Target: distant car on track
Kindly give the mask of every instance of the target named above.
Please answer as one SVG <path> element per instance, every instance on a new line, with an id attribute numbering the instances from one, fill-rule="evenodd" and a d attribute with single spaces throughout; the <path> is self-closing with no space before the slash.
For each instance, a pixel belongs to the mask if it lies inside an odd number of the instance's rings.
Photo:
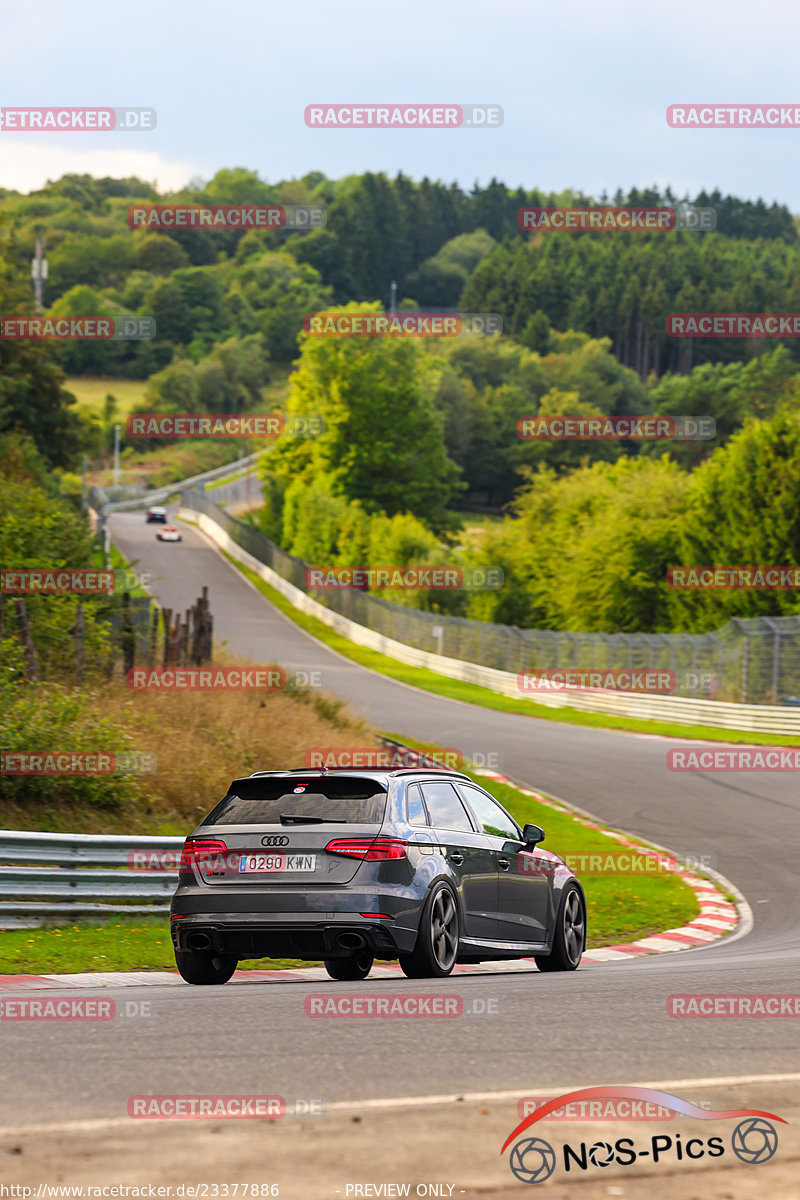
<path id="1" fill-rule="evenodd" d="M 168 519 L 166 508 L 159 506 L 154 506 L 147 509 L 146 520 L 147 523 L 161 523 L 166 524 Z"/>
<path id="2" fill-rule="evenodd" d="M 177 542 L 182 541 L 182 535 L 179 529 L 173 525 L 163 525 L 165 526 L 156 533 L 156 539 L 166 542 Z"/>
<path id="3" fill-rule="evenodd" d="M 455 964 L 533 957 L 541 971 L 576 970 L 586 943 L 586 903 L 580 882 L 559 857 L 538 847 L 545 834 L 536 824 L 521 828 L 490 794 L 458 771 L 408 768 L 396 770 L 268 771 L 233 780 L 226 794 L 185 841 L 170 916 L 177 968 L 189 984 L 224 984 L 242 959 L 266 957 L 322 959 L 332 979 L 355 980 L 366 978 L 375 959 L 398 960 L 408 978 L 449 976 Z"/>

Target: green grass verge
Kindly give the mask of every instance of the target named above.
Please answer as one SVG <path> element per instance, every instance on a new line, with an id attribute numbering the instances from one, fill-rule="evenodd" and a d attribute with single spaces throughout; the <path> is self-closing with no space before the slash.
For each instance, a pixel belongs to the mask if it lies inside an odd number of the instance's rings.
<path id="1" fill-rule="evenodd" d="M 229 484 L 240 480 L 253 473 L 253 467 L 251 466 L 235 474 L 211 481 L 205 484 L 205 491 L 211 491 L 225 486 Z M 261 484 L 260 477 L 257 480 L 259 488 Z"/>
<path id="2" fill-rule="evenodd" d="M 101 923 L 79 923 L 54 927 L 0 931 L 0 974 L 54 974 L 84 972 L 160 970 L 176 970 L 170 934 L 169 917 L 132 920 L 119 919 Z M 241 964 L 242 969 L 283 969 L 300 964 L 284 959 L 248 960 Z"/>
<path id="3" fill-rule="evenodd" d="M 427 669 L 403 664 L 376 651 L 357 645 L 334 631 L 320 620 L 297 609 L 280 593 L 225 551 L 221 551 L 229 562 L 257 587 L 265 598 L 300 627 L 345 657 L 381 674 L 438 695 L 492 709 L 578 726 L 647 733 L 677 738 L 716 741 L 730 744 L 800 746 L 800 738 L 653 721 L 584 712 L 568 708 L 554 709 L 525 700 L 507 697 L 479 686 L 448 678 Z"/>
<path id="4" fill-rule="evenodd" d="M 109 547 L 110 569 L 128 572 L 133 579 L 135 570 L 111 541 Z M 104 555 L 101 547 L 96 545 L 93 554 L 94 566 L 98 569 L 103 569 L 105 565 Z M 127 589 L 131 596 L 144 596 L 148 594 L 138 582 L 134 582 L 133 586 Z"/>

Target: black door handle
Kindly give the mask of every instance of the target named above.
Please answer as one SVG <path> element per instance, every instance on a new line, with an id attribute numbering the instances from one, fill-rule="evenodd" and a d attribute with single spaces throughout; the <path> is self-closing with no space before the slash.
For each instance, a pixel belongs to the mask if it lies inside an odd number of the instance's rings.
<path id="1" fill-rule="evenodd" d="M 450 856 L 451 860 L 455 865 L 459 866 L 463 864 L 464 858 L 462 854 L 458 851 L 454 851 Z"/>
<path id="2" fill-rule="evenodd" d="M 498 864 L 503 870 L 508 871 L 510 866 L 510 861 L 506 858 L 498 858 Z"/>

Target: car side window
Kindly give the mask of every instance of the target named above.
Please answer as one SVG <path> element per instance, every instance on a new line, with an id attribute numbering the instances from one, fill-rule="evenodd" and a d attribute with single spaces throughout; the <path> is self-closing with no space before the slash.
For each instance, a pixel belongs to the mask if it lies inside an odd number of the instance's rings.
<path id="1" fill-rule="evenodd" d="M 419 785 L 413 784 L 407 788 L 407 806 L 408 820 L 411 825 L 418 826 L 428 826 L 428 818 L 423 801 Z"/>
<path id="2" fill-rule="evenodd" d="M 430 816 L 432 825 L 439 828 L 459 831 L 474 832 L 472 824 L 462 801 L 454 788 L 449 782 L 427 782 L 422 785 L 422 791 Z"/>
<path id="3" fill-rule="evenodd" d="M 511 819 L 499 806 L 494 799 L 477 787 L 466 785 L 459 785 L 464 794 L 467 801 L 484 832 L 490 835 L 520 841 L 520 832 Z"/>

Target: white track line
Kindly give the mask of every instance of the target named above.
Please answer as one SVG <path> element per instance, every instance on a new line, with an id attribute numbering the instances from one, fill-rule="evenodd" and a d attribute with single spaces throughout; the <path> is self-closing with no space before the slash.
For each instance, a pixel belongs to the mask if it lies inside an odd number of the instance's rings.
<path id="1" fill-rule="evenodd" d="M 558 1096 L 588 1085 L 584 1082 L 544 1088 L 539 1084 L 492 1092 L 488 1091 L 402 1097 L 336 1102 L 326 1106 L 326 1114 L 437 1107 L 444 1107 L 459 1103 L 517 1100 L 526 1094 L 541 1096 Z M 636 1082 L 628 1086 L 664 1091 L 742 1085 L 799 1083 L 800 1073 L 785 1074 L 705 1077 L 671 1080 Z M 56 1123 L 0 1127 L 0 1138 L 47 1133 L 89 1132 L 117 1128 L 131 1127 L 136 1119 L 128 1117 L 90 1119 Z M 147 1124 L 175 1124 L 175 1118 L 149 1118 Z M 198 1120 L 220 1121 L 227 1118 L 191 1118 Z"/>

